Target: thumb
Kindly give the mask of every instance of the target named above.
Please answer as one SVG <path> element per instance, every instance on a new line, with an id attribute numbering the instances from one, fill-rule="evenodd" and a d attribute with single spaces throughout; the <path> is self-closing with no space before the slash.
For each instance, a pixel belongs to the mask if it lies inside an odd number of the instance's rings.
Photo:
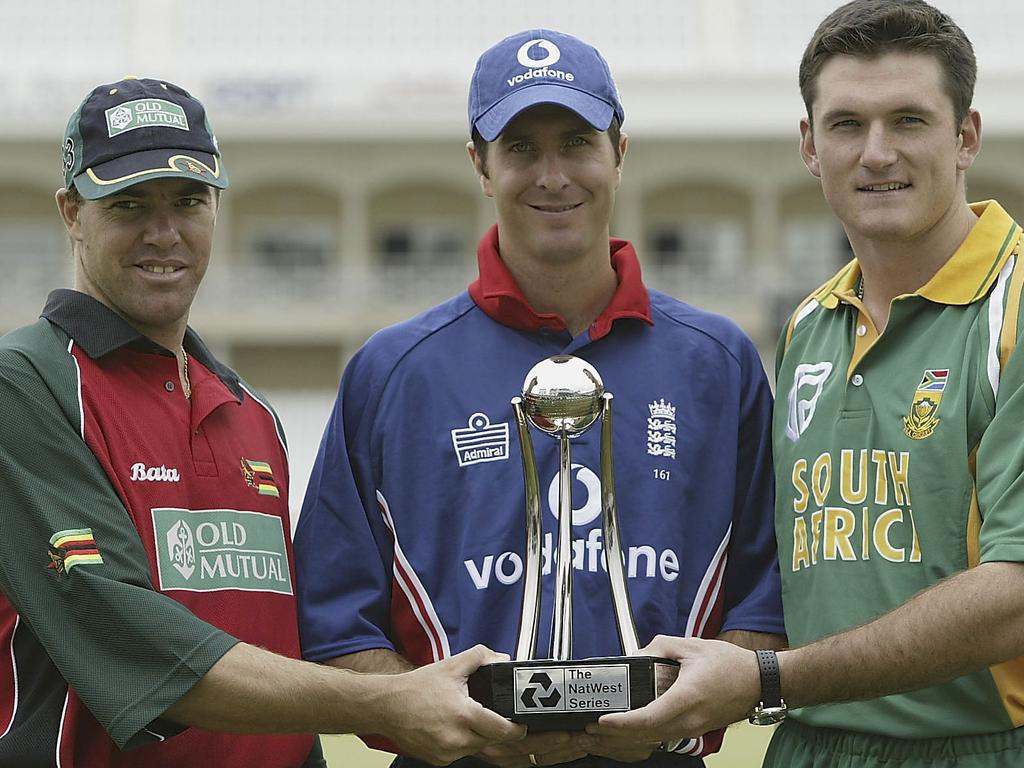
<path id="1" fill-rule="evenodd" d="M 449 661 L 454 671 L 467 676 L 485 664 L 509 661 L 509 655 L 498 653 L 481 644 L 479 644 L 450 658 Z"/>

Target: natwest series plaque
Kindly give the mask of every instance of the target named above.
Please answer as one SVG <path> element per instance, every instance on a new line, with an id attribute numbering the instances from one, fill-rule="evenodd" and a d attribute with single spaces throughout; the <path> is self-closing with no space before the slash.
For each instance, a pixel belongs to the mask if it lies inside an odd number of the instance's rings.
<path id="1" fill-rule="evenodd" d="M 678 663 L 668 659 L 636 655 L 639 647 L 623 566 L 614 488 L 612 449 L 612 394 L 606 392 L 597 370 L 583 359 L 565 355 L 551 357 L 535 365 L 526 376 L 521 396 L 512 399 L 521 449 L 526 495 L 526 555 L 524 559 L 524 594 L 514 661 L 483 665 L 469 680 L 470 695 L 489 708 L 536 731 L 580 729 L 603 714 L 641 708 L 668 689 L 678 674 Z M 623 656 L 574 660 L 572 649 L 572 491 L 570 441 L 589 429 L 601 420 L 601 487 L 602 525 L 611 594 Z M 536 461 L 528 425 L 559 440 L 557 561 L 550 658 L 536 659 L 542 571 L 542 513 Z"/>

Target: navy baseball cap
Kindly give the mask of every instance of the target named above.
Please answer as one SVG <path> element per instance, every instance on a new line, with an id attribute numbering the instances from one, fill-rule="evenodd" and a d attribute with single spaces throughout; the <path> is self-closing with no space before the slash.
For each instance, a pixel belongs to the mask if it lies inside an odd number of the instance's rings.
<path id="1" fill-rule="evenodd" d="M 470 131 L 477 130 L 483 139 L 489 142 L 497 138 L 512 119 L 527 108 L 544 103 L 556 104 L 572 110 L 597 130 L 607 130 L 614 115 L 623 122 L 624 113 L 608 64 L 594 47 L 570 35 L 547 29 L 533 29 L 508 37 L 486 51 L 479 58 L 470 84 L 469 111 Z"/>
<path id="2" fill-rule="evenodd" d="M 68 189 L 73 185 L 85 199 L 98 199 L 120 191 L 132 185 L 157 178 L 176 177 L 193 179 L 217 188 L 226 188 L 229 181 L 220 161 L 219 149 L 202 104 L 183 89 L 166 81 L 128 77 L 118 82 L 97 86 L 83 101 L 68 122 L 63 145 L 64 186 Z"/>

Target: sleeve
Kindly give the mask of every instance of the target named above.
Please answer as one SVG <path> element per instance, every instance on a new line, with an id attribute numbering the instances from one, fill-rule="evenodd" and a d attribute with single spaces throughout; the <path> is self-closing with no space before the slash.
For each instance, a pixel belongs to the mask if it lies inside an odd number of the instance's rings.
<path id="1" fill-rule="evenodd" d="M 772 396 L 761 361 L 752 343 L 746 339 L 741 354 L 739 433 L 737 439 L 735 502 L 724 585 L 726 611 L 721 631 L 740 630 L 779 634 L 785 634 L 782 612 L 781 587 L 774 527 L 774 473 L 771 444 Z"/>
<path id="2" fill-rule="evenodd" d="M 129 516 L 76 425 L 77 378 L 71 356 L 47 381 L 24 355 L 7 351 L 0 359 L 0 513 L 4 526 L 0 542 L 0 589 L 28 626 L 67 683 L 122 749 L 138 746 L 182 729 L 158 718 L 185 693 L 238 641 L 192 615 L 182 605 L 152 589 L 147 555 Z"/>
<path id="3" fill-rule="evenodd" d="M 374 470 L 372 439 L 374 416 L 382 406 L 377 398 L 385 383 L 374 379 L 367 359 L 371 353 L 365 347 L 351 362 L 343 375 L 335 406 L 328 421 L 313 468 L 299 520 L 294 543 L 300 635 L 304 657 L 318 662 L 365 650 L 382 648 L 396 650 L 389 636 L 392 545 L 376 498 L 379 470 Z"/>
<path id="4" fill-rule="evenodd" d="M 994 415 L 979 443 L 976 458 L 976 477 L 978 504 L 982 522 L 980 533 L 980 562 L 997 561 L 1024 562 L 1024 441 L 1021 437 L 1021 426 L 1024 421 L 1024 350 L 1019 344 L 1010 358 L 999 383 Z"/>

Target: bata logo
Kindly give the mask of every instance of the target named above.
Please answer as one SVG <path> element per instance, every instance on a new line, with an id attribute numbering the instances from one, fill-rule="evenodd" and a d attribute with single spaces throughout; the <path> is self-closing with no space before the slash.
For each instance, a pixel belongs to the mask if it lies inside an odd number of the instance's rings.
<path id="1" fill-rule="evenodd" d="M 585 534 L 577 533 L 572 543 L 572 561 L 574 570 L 596 572 L 599 568 L 607 572 L 602 529 L 599 521 L 601 489 L 600 479 L 595 472 L 584 465 L 572 464 L 574 501 L 581 505 L 572 510 L 574 526 L 594 525 Z M 659 578 L 667 582 L 676 581 L 679 573 L 679 558 L 677 553 L 668 547 L 659 551 L 652 545 L 629 546 L 621 555 L 628 578 Z M 495 554 L 486 554 L 482 558 L 465 560 L 464 565 L 476 590 L 488 589 L 494 579 L 504 586 L 514 584 L 522 578 L 524 564 L 521 552 L 508 551 Z M 553 534 L 549 532 L 542 537 L 542 575 L 549 575 L 558 559 Z M 548 486 L 548 511 L 557 519 L 558 485 L 557 474 Z M 579 493 L 581 484 L 586 493 Z"/>
<path id="2" fill-rule="evenodd" d="M 180 482 L 179 471 L 175 468 L 168 468 L 162 465 L 159 467 L 148 467 L 143 463 L 139 462 L 132 465 L 131 470 L 131 481 L 138 481 Z"/>
<path id="3" fill-rule="evenodd" d="M 528 70 L 507 79 L 508 86 L 513 87 L 529 80 L 544 78 L 563 80 L 567 82 L 572 82 L 576 79 L 573 73 L 549 68 L 560 60 L 561 52 L 555 44 L 545 39 L 533 39 L 523 44 L 517 52 L 517 61 Z M 541 49 L 544 53 L 543 58 L 535 58 L 531 56 L 531 52 L 535 47 Z"/>
<path id="4" fill-rule="evenodd" d="M 229 590 L 277 592 L 291 595 L 292 591 L 282 520 L 276 516 L 253 512 L 230 510 L 213 510 L 195 511 L 173 508 L 157 508 L 152 510 L 160 588 L 164 591 L 179 590 L 198 592 Z"/>

